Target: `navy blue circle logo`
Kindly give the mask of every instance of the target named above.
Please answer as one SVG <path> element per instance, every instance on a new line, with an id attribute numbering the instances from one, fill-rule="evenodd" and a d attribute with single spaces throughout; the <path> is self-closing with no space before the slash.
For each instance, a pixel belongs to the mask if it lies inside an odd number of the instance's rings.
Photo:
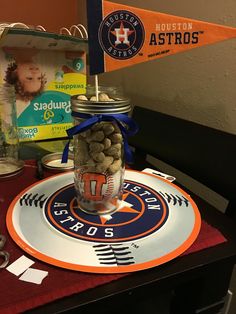
<path id="1" fill-rule="evenodd" d="M 62 233 L 75 238 L 82 240 L 98 242 L 123 242 L 143 238 L 159 230 L 165 223 L 169 214 L 169 210 L 165 199 L 158 193 L 149 187 L 139 183 L 127 180 L 124 184 L 124 191 L 122 204 L 117 211 L 111 214 L 99 216 L 86 214 L 78 207 L 75 195 L 74 185 L 72 184 L 60 189 L 48 199 L 45 208 L 45 215 L 48 223 Z"/>
<path id="2" fill-rule="evenodd" d="M 131 58 L 137 54 L 142 47 L 144 42 L 145 34 L 144 28 L 142 22 L 136 15 L 129 11 L 123 10 L 112 12 L 112 13 L 105 17 L 105 18 L 100 25 L 98 35 L 100 44 L 103 49 L 107 54 L 113 58 L 117 59 L 124 60 Z"/>

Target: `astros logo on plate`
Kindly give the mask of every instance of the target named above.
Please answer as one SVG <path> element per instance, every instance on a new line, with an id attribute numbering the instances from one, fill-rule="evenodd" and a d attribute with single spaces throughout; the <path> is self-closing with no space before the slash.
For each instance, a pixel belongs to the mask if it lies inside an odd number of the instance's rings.
<path id="1" fill-rule="evenodd" d="M 100 216 L 96 215 L 90 215 L 85 213 L 79 209 L 75 198 L 74 185 L 69 185 L 62 188 L 51 196 L 48 200 L 45 207 L 45 211 L 46 221 L 58 231 L 69 236 L 82 240 L 100 242 L 110 242 L 131 241 L 135 239 L 139 239 L 147 236 L 160 229 L 168 218 L 169 211 L 166 202 L 162 196 L 148 186 L 135 182 L 127 180 L 124 185 L 123 203 L 115 213 Z"/>

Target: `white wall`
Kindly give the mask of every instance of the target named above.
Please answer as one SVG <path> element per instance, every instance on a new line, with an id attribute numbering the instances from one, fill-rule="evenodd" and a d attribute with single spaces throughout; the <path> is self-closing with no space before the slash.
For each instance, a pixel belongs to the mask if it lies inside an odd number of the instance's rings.
<path id="1" fill-rule="evenodd" d="M 181 117 L 233 133 L 236 133 L 236 39 L 229 40 L 198 48 L 185 52 L 130 67 L 101 75 L 100 81 L 110 85 L 115 84 L 122 85 L 126 93 L 131 99 L 133 104 L 139 105 L 176 116 Z M 154 11 L 166 13 L 234 27 L 236 27 L 236 0 L 180 0 L 176 1 L 170 0 L 159 1 L 155 0 L 146 1 L 140 0 L 114 0 L 113 2 L 121 3 Z"/>

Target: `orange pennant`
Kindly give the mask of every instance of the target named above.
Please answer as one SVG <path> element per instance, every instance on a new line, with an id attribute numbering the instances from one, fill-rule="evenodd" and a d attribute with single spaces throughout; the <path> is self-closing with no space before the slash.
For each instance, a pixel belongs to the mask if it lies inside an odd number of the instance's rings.
<path id="1" fill-rule="evenodd" d="M 95 74 L 112 71 L 117 69 L 152 60 L 184 51 L 236 37 L 236 28 L 205 22 L 137 8 L 101 0 L 87 0 L 88 20 L 89 42 L 90 74 Z"/>

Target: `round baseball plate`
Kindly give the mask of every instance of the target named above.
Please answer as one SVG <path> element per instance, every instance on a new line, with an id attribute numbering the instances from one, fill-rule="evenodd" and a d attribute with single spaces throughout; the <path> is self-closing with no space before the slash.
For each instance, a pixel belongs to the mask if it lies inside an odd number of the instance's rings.
<path id="1" fill-rule="evenodd" d="M 99 273 L 118 273 L 135 271 L 145 269 L 159 265 L 169 261 L 183 253 L 195 240 L 200 230 L 201 220 L 197 206 L 188 194 L 172 183 L 149 173 L 126 170 L 125 176 L 123 200 L 117 211 L 106 215 L 89 215 L 78 208 L 75 196 L 73 172 L 65 173 L 48 178 L 33 185 L 21 192 L 12 202 L 7 213 L 7 227 L 12 238 L 21 248 L 38 259 L 56 266 L 74 270 Z"/>

